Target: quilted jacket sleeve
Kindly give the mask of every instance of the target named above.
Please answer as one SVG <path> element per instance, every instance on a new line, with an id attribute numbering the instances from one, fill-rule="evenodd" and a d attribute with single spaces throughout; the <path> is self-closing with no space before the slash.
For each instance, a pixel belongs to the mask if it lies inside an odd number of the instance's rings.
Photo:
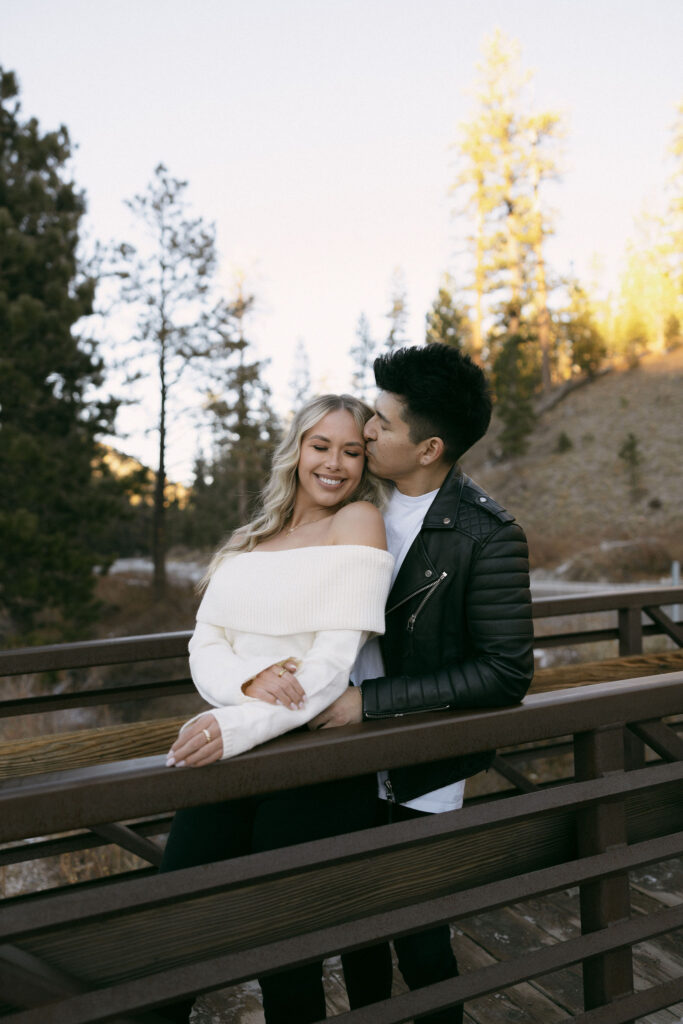
<path id="1" fill-rule="evenodd" d="M 447 709 L 486 708 L 518 703 L 526 693 L 533 675 L 533 633 L 529 587 L 527 543 L 522 529 L 514 522 L 508 522 L 492 533 L 473 558 L 463 609 L 453 608 L 453 614 L 464 614 L 469 642 L 467 656 L 420 675 L 395 675 L 366 680 L 362 683 L 363 717 L 367 719 L 397 716 L 431 710 Z"/>

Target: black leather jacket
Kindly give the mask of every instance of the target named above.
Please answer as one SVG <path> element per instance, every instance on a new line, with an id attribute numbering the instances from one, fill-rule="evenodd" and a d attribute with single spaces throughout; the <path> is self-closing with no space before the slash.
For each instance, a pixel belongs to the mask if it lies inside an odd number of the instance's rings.
<path id="1" fill-rule="evenodd" d="M 387 675 L 361 683 L 364 720 L 401 716 L 428 710 L 486 708 L 518 703 L 524 697 L 533 676 L 533 637 L 526 537 L 512 516 L 454 466 L 429 509 L 419 533 L 404 560 L 387 601 L 386 632 L 380 642 Z M 491 764 L 493 751 L 391 770 L 387 791 L 399 803 L 467 777 Z"/>

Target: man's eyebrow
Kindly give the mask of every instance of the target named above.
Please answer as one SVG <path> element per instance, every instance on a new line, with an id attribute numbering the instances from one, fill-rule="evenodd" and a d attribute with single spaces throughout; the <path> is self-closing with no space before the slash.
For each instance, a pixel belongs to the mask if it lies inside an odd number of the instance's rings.
<path id="1" fill-rule="evenodd" d="M 319 440 L 325 443 L 330 444 L 330 439 L 322 435 L 312 435 L 310 440 Z M 353 446 L 361 448 L 365 446 L 361 442 L 353 441 L 349 441 L 344 443 L 343 447 L 348 447 Z"/>
<path id="2" fill-rule="evenodd" d="M 389 419 L 378 409 L 380 408 L 375 407 L 375 414 L 384 424 L 389 424 Z"/>

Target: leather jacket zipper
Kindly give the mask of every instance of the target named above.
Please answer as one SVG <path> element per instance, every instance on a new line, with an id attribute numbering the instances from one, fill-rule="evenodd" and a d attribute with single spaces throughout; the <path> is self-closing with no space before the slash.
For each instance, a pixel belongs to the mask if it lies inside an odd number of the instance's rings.
<path id="1" fill-rule="evenodd" d="M 415 622 L 418 616 L 437 588 L 447 576 L 447 572 L 444 571 L 434 583 L 430 584 L 428 588 L 428 591 L 423 598 L 418 607 L 411 615 L 408 620 L 406 627 L 409 633 L 413 632 L 415 626 Z"/>
<path id="2" fill-rule="evenodd" d="M 385 615 L 387 615 L 393 612 L 404 604 L 418 595 L 423 593 L 431 588 L 435 587 L 435 583 L 428 583 L 414 591 L 386 610 Z M 434 582 L 439 582 L 438 580 Z"/>

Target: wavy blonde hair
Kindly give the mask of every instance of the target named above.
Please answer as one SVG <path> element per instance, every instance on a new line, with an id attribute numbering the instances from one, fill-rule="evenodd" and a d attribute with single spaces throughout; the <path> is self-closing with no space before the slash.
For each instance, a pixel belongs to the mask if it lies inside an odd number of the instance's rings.
<path id="1" fill-rule="evenodd" d="M 364 426 L 373 414 L 373 410 L 364 402 L 348 394 L 327 394 L 308 401 L 295 415 L 286 435 L 275 450 L 269 479 L 261 493 L 259 511 L 251 521 L 234 531 L 215 553 L 198 587 L 202 591 L 227 554 L 238 551 L 249 552 L 260 542 L 280 532 L 293 513 L 297 486 L 297 471 L 301 453 L 303 435 L 329 413 L 342 410 L 349 412 L 362 436 Z M 391 486 L 368 471 L 366 462 L 358 487 L 339 507 L 354 501 L 367 500 L 381 509 L 387 498 Z"/>

